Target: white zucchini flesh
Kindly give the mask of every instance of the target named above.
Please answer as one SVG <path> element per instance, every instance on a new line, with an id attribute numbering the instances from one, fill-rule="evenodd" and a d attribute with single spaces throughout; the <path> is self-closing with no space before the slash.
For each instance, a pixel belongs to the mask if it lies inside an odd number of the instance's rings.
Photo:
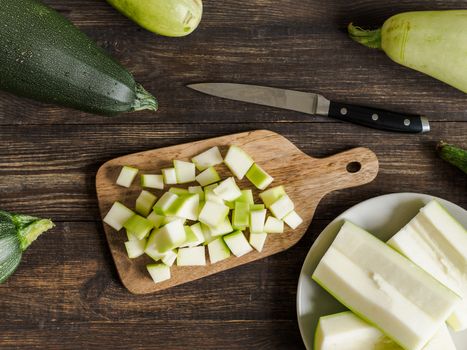
<path id="1" fill-rule="evenodd" d="M 265 223 L 267 211 L 266 209 L 262 209 L 258 210 L 251 210 L 250 213 L 250 231 L 253 232 L 263 232 L 264 230 Z"/>
<path id="2" fill-rule="evenodd" d="M 459 301 L 459 297 L 407 259 L 366 231 L 349 222 L 345 222 L 334 241 L 318 265 L 312 276 L 313 279 L 343 304 L 359 316 L 375 325 L 396 342 L 403 347 L 410 350 L 420 350 L 432 338 L 452 312 Z"/>
<path id="3" fill-rule="evenodd" d="M 256 163 L 254 163 L 251 167 L 246 174 L 247 179 L 257 188 L 261 190 L 263 190 L 267 188 L 273 181 L 274 180 L 272 176 L 271 176 L 263 169 Z"/>
<path id="4" fill-rule="evenodd" d="M 144 175 L 141 175 L 141 186 L 145 188 L 160 189 L 160 190 L 164 189 L 164 182 L 163 175 L 146 174 L 142 174 Z"/>
<path id="5" fill-rule="evenodd" d="M 223 199 L 216 195 L 213 190 L 217 187 L 218 187 L 218 184 L 214 184 L 204 187 L 205 199 L 206 203 L 208 201 L 216 202 L 220 204 L 225 204 Z"/>
<path id="6" fill-rule="evenodd" d="M 235 256 L 239 257 L 244 255 L 252 251 L 253 249 L 248 242 L 248 241 L 242 231 L 237 231 L 222 237 L 224 241 L 230 250 Z"/>
<path id="7" fill-rule="evenodd" d="M 296 229 L 303 221 L 303 220 L 294 209 L 293 211 L 286 215 L 283 219 L 283 220 L 287 225 L 293 229 Z"/>
<path id="8" fill-rule="evenodd" d="M 266 208 L 268 208 L 281 197 L 287 194 L 286 193 L 284 186 L 277 186 L 272 188 L 271 188 L 259 194 L 260 197 L 264 204 L 265 204 Z"/>
<path id="9" fill-rule="evenodd" d="M 214 166 L 222 163 L 223 159 L 218 147 L 217 146 L 211 148 L 204 152 L 192 158 L 192 162 L 196 165 L 196 168 L 200 171 L 202 171 L 212 166 Z"/>
<path id="10" fill-rule="evenodd" d="M 154 228 L 157 229 L 162 226 L 165 220 L 165 217 L 156 213 L 153 210 L 147 217 L 147 219 L 151 221 L 154 225 Z"/>
<path id="11" fill-rule="evenodd" d="M 233 230 L 232 225 L 228 217 L 225 217 L 225 218 L 222 223 L 215 227 L 207 226 L 206 227 L 209 231 L 211 237 L 215 237 L 224 235 L 232 232 Z"/>
<path id="12" fill-rule="evenodd" d="M 181 184 L 195 181 L 196 173 L 195 164 L 188 162 L 178 160 L 174 160 L 174 168 L 175 170 L 177 183 Z"/>
<path id="13" fill-rule="evenodd" d="M 149 238 L 145 248 L 144 253 L 147 255 L 156 262 L 160 261 L 160 260 L 166 256 L 169 251 L 162 253 L 158 251 L 154 244 L 148 244 L 150 238 Z"/>
<path id="14" fill-rule="evenodd" d="M 126 231 L 126 236 L 127 234 L 128 241 L 139 241 L 139 240 L 135 235 L 130 232 Z"/>
<path id="15" fill-rule="evenodd" d="M 321 317 L 318 324 L 315 335 L 315 339 L 314 350 L 404 350 L 398 345 L 375 327 L 364 321 L 351 312 L 348 311 L 327 316 Z M 446 325 L 442 325 L 440 329 L 430 341 L 423 348 L 423 350 L 456 350 L 455 346 Z"/>
<path id="16" fill-rule="evenodd" d="M 120 202 L 115 202 L 109 211 L 104 218 L 103 221 L 117 231 L 121 230 L 125 222 L 135 214 L 132 210 L 128 208 Z"/>
<path id="17" fill-rule="evenodd" d="M 255 161 L 244 151 L 240 148 L 236 146 L 230 146 L 226 156 L 224 162 L 233 174 L 241 181 Z"/>
<path id="18" fill-rule="evenodd" d="M 240 189 L 236 183 L 234 177 L 230 177 L 220 182 L 218 186 L 213 189 L 214 194 L 220 197 L 222 200 L 227 201 L 233 201 L 240 197 L 242 193 Z"/>
<path id="19" fill-rule="evenodd" d="M 267 233 L 283 233 L 284 231 L 284 223 L 283 221 L 271 216 L 269 216 L 266 220 L 263 231 Z"/>
<path id="20" fill-rule="evenodd" d="M 249 241 L 250 245 L 255 248 L 258 252 L 261 252 L 263 248 L 268 235 L 267 233 L 261 232 L 250 232 Z"/>
<path id="21" fill-rule="evenodd" d="M 467 329 L 467 232 L 437 201 L 431 201 L 411 221 L 389 240 L 388 244 L 404 255 L 462 298 L 462 302 L 457 307 L 447 321 L 450 326 L 456 331 Z"/>
<path id="22" fill-rule="evenodd" d="M 202 186 L 206 186 L 217 182 L 221 180 L 221 179 L 214 167 L 209 167 L 202 172 L 196 176 L 195 180 Z"/>
<path id="23" fill-rule="evenodd" d="M 209 257 L 211 264 L 224 260 L 230 257 L 230 251 L 228 247 L 222 238 L 218 238 L 208 243 L 207 248 L 208 246 Z"/>
<path id="24" fill-rule="evenodd" d="M 199 195 L 199 199 L 200 201 L 204 201 L 205 200 L 205 196 L 203 188 L 200 186 L 189 186 L 188 188 L 188 192 L 191 193 L 197 194 Z"/>
<path id="25" fill-rule="evenodd" d="M 177 266 L 202 266 L 206 265 L 205 248 L 204 246 L 197 246 L 199 247 L 181 248 L 179 249 L 177 255 Z"/>
<path id="26" fill-rule="evenodd" d="M 148 216 L 151 212 L 153 207 L 156 202 L 157 198 L 157 196 L 148 191 L 144 190 L 140 193 L 140 194 L 136 200 L 135 210 L 140 214 L 144 216 Z"/>
<path id="27" fill-rule="evenodd" d="M 177 184 L 177 178 L 175 168 L 171 167 L 173 168 L 170 168 L 162 169 L 162 173 L 164 182 L 166 184 Z"/>
<path id="28" fill-rule="evenodd" d="M 140 240 L 146 237 L 151 231 L 154 227 L 154 224 L 149 220 L 139 215 L 135 214 L 126 221 L 123 225 L 124 228 L 135 236 Z"/>
<path id="29" fill-rule="evenodd" d="M 276 201 L 270 205 L 269 209 L 277 219 L 282 219 L 287 215 L 294 210 L 294 204 L 288 195 L 283 195 Z"/>
<path id="30" fill-rule="evenodd" d="M 172 266 L 176 260 L 177 256 L 177 252 L 175 250 L 171 250 L 167 252 L 166 253 L 162 259 L 161 259 L 164 264 L 168 266 Z"/>
<path id="31" fill-rule="evenodd" d="M 186 219 L 196 221 L 198 218 L 199 196 L 196 194 L 191 194 L 178 196 L 178 198 L 170 205 L 168 209 L 165 210 L 165 214 L 171 216 L 175 216 Z"/>
<path id="32" fill-rule="evenodd" d="M 144 252 L 146 244 L 146 239 L 141 239 L 143 240 L 130 240 L 124 243 L 129 258 L 132 259 L 136 258 L 144 254 Z"/>
<path id="33" fill-rule="evenodd" d="M 214 227 L 218 226 L 227 216 L 229 212 L 229 208 L 223 204 L 217 203 L 218 202 L 207 201 L 203 207 L 199 215 L 199 221 L 209 226 Z"/>
<path id="34" fill-rule="evenodd" d="M 156 264 L 153 264 L 147 265 L 147 269 L 151 277 L 155 283 L 158 283 L 162 282 L 171 278 L 170 269 L 170 267 L 164 264 L 160 263 Z"/>
<path id="35" fill-rule="evenodd" d="M 186 240 L 186 234 L 185 229 L 181 220 L 176 220 L 167 224 L 161 228 L 152 233 L 148 241 L 147 245 L 149 246 L 154 245 L 157 250 L 161 253 L 164 253 L 177 247 L 183 244 Z"/>
<path id="36" fill-rule="evenodd" d="M 165 213 L 170 207 L 178 198 L 178 195 L 175 194 L 171 192 L 165 192 L 154 205 L 153 209 L 156 214 L 163 215 L 165 215 Z"/>
<path id="37" fill-rule="evenodd" d="M 139 170 L 136 168 L 129 166 L 123 166 L 119 175 L 117 179 L 116 184 L 121 186 L 124 187 L 129 188 L 134 180 Z"/>

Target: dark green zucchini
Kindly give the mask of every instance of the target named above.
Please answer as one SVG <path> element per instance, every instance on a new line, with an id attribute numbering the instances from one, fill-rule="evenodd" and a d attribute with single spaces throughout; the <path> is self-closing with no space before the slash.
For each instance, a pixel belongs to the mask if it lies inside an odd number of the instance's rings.
<path id="1" fill-rule="evenodd" d="M 29 246 L 36 239 L 44 232 L 52 228 L 54 225 L 49 219 L 41 219 L 27 215 L 13 214 L 0 210 L 0 284 L 4 282 L 16 269 L 21 262 L 22 254 Z"/>
<path id="2" fill-rule="evenodd" d="M 455 166 L 465 173 L 467 174 L 467 150 L 455 146 L 447 143 L 443 141 L 440 141 L 437 146 L 437 151 L 440 157 L 444 160 Z"/>
<path id="3" fill-rule="evenodd" d="M 36 0 L 1 0 L 0 9 L 0 89 L 5 90 L 17 95 L 49 103 L 70 107 L 89 112 L 106 115 L 115 115 L 119 113 L 146 109 L 157 110 L 157 100 L 133 79 L 131 74 L 70 22 L 54 10 Z"/>

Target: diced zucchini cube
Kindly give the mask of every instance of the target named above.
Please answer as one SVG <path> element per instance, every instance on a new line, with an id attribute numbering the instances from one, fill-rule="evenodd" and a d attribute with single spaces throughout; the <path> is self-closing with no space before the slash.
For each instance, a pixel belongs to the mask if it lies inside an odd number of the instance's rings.
<path id="1" fill-rule="evenodd" d="M 148 241 L 147 246 L 154 246 L 161 253 L 165 253 L 169 250 L 171 250 L 178 247 L 184 243 L 186 239 L 186 233 L 183 224 L 181 220 L 176 220 L 171 222 L 159 229 L 152 233 Z"/>
<path id="2" fill-rule="evenodd" d="M 214 194 L 215 194 L 225 201 L 233 201 L 240 197 L 242 193 L 240 189 L 237 185 L 234 178 L 230 177 L 221 182 L 217 187 L 213 189 Z"/>
<path id="3" fill-rule="evenodd" d="M 124 187 L 129 188 L 131 185 L 137 174 L 139 170 L 136 168 L 129 166 L 123 166 L 119 175 L 117 179 L 116 184 Z"/>
<path id="4" fill-rule="evenodd" d="M 181 248 L 186 247 L 192 247 L 197 246 L 204 242 L 204 238 L 203 234 L 196 230 L 196 227 L 194 231 L 191 226 L 184 226 L 186 235 L 186 239 L 184 243 L 180 246 Z M 198 235 L 201 234 L 201 236 Z"/>
<path id="5" fill-rule="evenodd" d="M 161 215 L 157 214 L 153 211 L 147 216 L 147 219 L 151 221 L 154 225 L 155 230 L 156 229 L 162 226 L 165 220 L 165 217 Z"/>
<path id="6" fill-rule="evenodd" d="M 198 183 L 202 186 L 206 186 L 216 182 L 220 181 L 221 179 L 214 167 L 209 167 L 199 174 L 195 178 Z"/>
<path id="7" fill-rule="evenodd" d="M 266 207 L 267 208 L 269 208 L 271 204 L 272 204 L 278 200 L 281 196 L 286 195 L 286 194 L 285 190 L 283 186 L 277 186 L 263 192 L 259 194 L 259 195 Z"/>
<path id="8" fill-rule="evenodd" d="M 141 176 L 141 186 L 145 188 L 161 189 L 161 191 L 164 187 L 164 182 L 163 175 L 144 174 L 142 175 Z"/>
<path id="9" fill-rule="evenodd" d="M 154 224 L 149 220 L 139 215 L 135 214 L 126 221 L 123 226 L 128 232 L 130 232 L 140 240 L 146 237 L 154 227 Z"/>
<path id="10" fill-rule="evenodd" d="M 199 195 L 199 199 L 200 201 L 204 201 L 205 200 L 205 196 L 203 188 L 200 186 L 191 186 L 189 187 L 188 188 L 188 192 L 191 193 L 197 194 Z"/>
<path id="11" fill-rule="evenodd" d="M 169 251 L 168 251 L 162 259 L 161 259 L 164 264 L 168 266 L 172 266 L 174 263 L 177 257 L 177 253 L 175 250 L 171 250 Z"/>
<path id="12" fill-rule="evenodd" d="M 223 221 L 222 223 L 215 227 L 206 226 L 209 230 L 210 231 L 210 235 L 213 237 L 221 236 L 232 232 L 233 230 L 231 223 L 228 217 L 226 217 Z"/>
<path id="13" fill-rule="evenodd" d="M 263 169 L 256 163 L 254 163 L 251 167 L 246 174 L 247 179 L 257 188 L 261 190 L 263 190 L 269 186 L 273 181 L 274 179 Z"/>
<path id="14" fill-rule="evenodd" d="M 231 171 L 239 180 L 243 179 L 243 178 L 253 164 L 254 162 L 252 158 L 245 152 L 240 148 L 236 146 L 230 146 L 226 156 L 224 162 Z"/>
<path id="15" fill-rule="evenodd" d="M 269 216 L 266 221 L 266 222 L 264 226 L 264 232 L 269 233 L 283 233 L 284 231 L 284 223 L 283 221 L 271 216 Z"/>
<path id="16" fill-rule="evenodd" d="M 170 207 L 178 198 L 178 195 L 175 194 L 170 192 L 165 192 L 154 205 L 153 209 L 155 213 L 161 215 L 165 215 L 165 213 Z"/>
<path id="17" fill-rule="evenodd" d="M 149 239 L 148 241 L 145 248 L 144 253 L 147 255 L 156 262 L 160 260 L 166 256 L 167 252 L 162 253 L 158 251 L 154 244 L 149 245 Z"/>
<path id="18" fill-rule="evenodd" d="M 264 246 L 268 234 L 263 232 L 251 232 L 250 234 L 249 241 L 250 245 L 255 248 L 258 252 L 261 252 Z"/>
<path id="19" fill-rule="evenodd" d="M 214 188 L 218 187 L 218 184 L 214 184 L 204 187 L 205 198 L 205 201 L 211 201 L 216 202 L 222 204 L 224 204 L 224 201 L 218 196 L 213 192 Z"/>
<path id="20" fill-rule="evenodd" d="M 128 241 L 140 241 L 137 237 L 130 232 L 126 231 L 126 236 L 127 234 Z"/>
<path id="21" fill-rule="evenodd" d="M 297 228 L 303 221 L 303 219 L 295 212 L 297 211 L 292 211 L 283 218 L 283 220 L 287 225 L 293 229 Z"/>
<path id="22" fill-rule="evenodd" d="M 190 193 L 188 190 L 183 188 L 171 187 L 169 190 L 169 192 L 179 195 L 184 195 Z"/>
<path id="23" fill-rule="evenodd" d="M 174 166 L 176 174 L 177 183 L 181 184 L 195 181 L 195 173 L 196 171 L 194 163 L 177 160 L 174 160 Z"/>
<path id="24" fill-rule="evenodd" d="M 146 246 L 146 241 L 147 240 L 144 239 L 140 240 L 131 240 L 124 243 L 129 258 L 132 259 L 136 258 L 144 254 L 145 244 Z"/>
<path id="25" fill-rule="evenodd" d="M 232 217 L 233 225 L 236 227 L 248 227 L 249 225 L 249 204 L 247 203 L 239 202 L 235 202 L 235 209 L 233 210 Z"/>
<path id="26" fill-rule="evenodd" d="M 223 204 L 217 203 L 218 202 L 207 201 L 203 207 L 199 216 L 199 221 L 209 226 L 213 226 L 214 227 L 219 225 L 225 218 L 229 212 L 229 208 Z"/>
<path id="27" fill-rule="evenodd" d="M 199 247 L 181 248 L 178 250 L 177 259 L 177 266 L 202 266 L 206 265 L 205 250 L 204 246 L 197 246 Z"/>
<path id="28" fill-rule="evenodd" d="M 198 219 L 199 196 L 196 194 L 192 194 L 190 193 L 185 195 L 180 195 L 170 206 L 170 207 L 165 210 L 165 214 L 169 216 L 175 216 L 193 221 Z"/>
<path id="29" fill-rule="evenodd" d="M 162 169 L 162 173 L 164 182 L 166 184 L 177 184 L 177 178 L 175 170 L 175 168 L 165 168 L 167 169 Z"/>
<path id="30" fill-rule="evenodd" d="M 151 212 L 152 208 L 156 202 L 157 198 L 154 194 L 145 190 L 143 190 L 137 198 L 135 208 L 138 213 L 144 216 L 148 216 Z"/>
<path id="31" fill-rule="evenodd" d="M 266 218 L 267 210 L 265 209 L 262 209 L 258 210 L 254 210 L 250 211 L 250 232 L 263 232 Z"/>
<path id="32" fill-rule="evenodd" d="M 103 221 L 117 231 L 121 230 L 121 229 L 126 221 L 135 214 L 135 213 L 120 202 L 115 202 L 109 211 L 104 218 Z"/>
<path id="33" fill-rule="evenodd" d="M 198 222 L 198 223 L 191 225 L 190 227 L 192 231 L 197 238 L 197 241 L 195 245 L 197 245 L 201 244 L 205 242 L 205 239 L 202 224 Z"/>
<path id="34" fill-rule="evenodd" d="M 224 241 L 229 248 L 232 253 L 236 256 L 239 257 L 247 253 L 252 251 L 252 247 L 251 247 L 243 233 L 244 232 L 238 231 L 236 231 L 232 233 L 225 236 L 223 236 Z"/>
<path id="35" fill-rule="evenodd" d="M 209 227 L 210 226 L 204 225 L 206 224 L 201 223 L 201 227 L 203 232 L 204 240 L 204 245 L 206 245 L 210 243 L 212 241 L 216 239 L 216 237 L 214 237 L 211 235 L 211 231 Z"/>
<path id="36" fill-rule="evenodd" d="M 176 216 L 164 216 L 164 218 L 163 222 L 161 226 L 163 226 L 171 222 L 176 221 L 181 221 L 183 225 L 184 223 L 185 225 L 186 220 L 185 218 L 181 218 Z"/>
<path id="37" fill-rule="evenodd" d="M 241 194 L 237 199 L 236 197 L 235 202 L 239 202 L 248 203 L 249 205 L 253 205 L 254 203 L 253 193 L 252 190 L 248 189 L 249 190 L 241 190 Z"/>
<path id="38" fill-rule="evenodd" d="M 230 251 L 228 247 L 222 238 L 218 238 L 212 241 L 207 245 L 208 247 L 209 256 L 211 264 L 224 260 L 230 257 Z"/>
<path id="39" fill-rule="evenodd" d="M 223 159 L 220 152 L 218 147 L 217 146 L 211 148 L 204 152 L 192 158 L 192 162 L 196 165 L 196 168 L 200 171 L 202 171 L 212 166 L 214 166 L 222 163 Z"/>
<path id="40" fill-rule="evenodd" d="M 158 264 L 151 264 L 147 265 L 147 269 L 151 277 L 155 283 L 158 283 L 162 282 L 171 278 L 170 269 L 170 267 L 164 264 L 160 263 Z"/>
<path id="41" fill-rule="evenodd" d="M 272 204 L 270 205 L 269 209 L 276 218 L 281 219 L 294 210 L 294 204 L 288 195 L 283 195 L 276 201 Z"/>

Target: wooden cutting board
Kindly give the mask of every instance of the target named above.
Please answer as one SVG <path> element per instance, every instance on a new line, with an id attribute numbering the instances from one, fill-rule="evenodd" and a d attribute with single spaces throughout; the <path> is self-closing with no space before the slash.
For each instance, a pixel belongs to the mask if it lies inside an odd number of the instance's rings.
<path id="1" fill-rule="evenodd" d="M 141 173 L 160 173 L 162 168 L 171 167 L 173 159 L 186 160 L 214 146 L 219 146 L 224 157 L 229 145 L 237 145 L 243 149 L 275 179 L 271 186 L 285 185 L 287 192 L 296 205 L 296 210 L 305 221 L 295 230 L 286 227 L 284 234 L 269 234 L 262 252 L 253 251 L 239 258 L 233 256 L 221 262 L 210 264 L 200 267 L 178 267 L 174 265 L 171 269 L 172 279 L 156 284 L 150 278 L 145 266 L 153 261 L 146 256 L 131 260 L 127 256 L 124 245 L 127 236 L 123 231 L 117 232 L 104 223 L 105 234 L 120 277 L 125 287 L 134 294 L 144 294 L 158 291 L 200 278 L 284 251 L 296 244 L 305 233 L 312 220 L 316 208 L 321 199 L 329 192 L 361 185 L 371 182 L 376 177 L 378 170 L 378 159 L 372 151 L 366 148 L 356 148 L 322 159 L 312 158 L 301 151 L 288 140 L 279 134 L 265 130 L 258 130 L 137 153 L 110 160 L 100 167 L 96 179 L 96 186 L 101 216 L 104 217 L 114 202 L 118 200 L 129 207 L 134 209 L 135 201 L 141 190 L 139 174 L 130 189 L 117 186 L 115 182 L 123 165 L 130 165 L 139 168 Z M 255 203 L 260 203 L 258 192 L 248 180 L 239 181 L 239 187 L 254 189 Z M 222 165 L 216 167 L 222 177 L 232 176 L 226 167 Z M 155 194 L 159 197 L 164 192 L 156 190 Z M 177 185 L 185 188 L 191 184 Z"/>

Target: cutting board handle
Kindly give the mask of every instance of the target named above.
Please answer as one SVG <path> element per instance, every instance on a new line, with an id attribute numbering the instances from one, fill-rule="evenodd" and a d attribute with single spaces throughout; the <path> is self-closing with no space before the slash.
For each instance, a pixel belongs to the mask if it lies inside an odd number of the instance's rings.
<path id="1" fill-rule="evenodd" d="M 321 181 L 321 189 L 324 195 L 330 192 L 337 190 L 354 187 L 366 184 L 372 181 L 377 175 L 379 166 L 376 154 L 369 149 L 362 147 L 358 147 L 329 157 L 318 159 L 312 159 L 312 163 L 318 161 L 320 169 L 329 176 L 324 175 L 327 181 Z M 316 167 L 316 162 L 311 166 Z"/>

